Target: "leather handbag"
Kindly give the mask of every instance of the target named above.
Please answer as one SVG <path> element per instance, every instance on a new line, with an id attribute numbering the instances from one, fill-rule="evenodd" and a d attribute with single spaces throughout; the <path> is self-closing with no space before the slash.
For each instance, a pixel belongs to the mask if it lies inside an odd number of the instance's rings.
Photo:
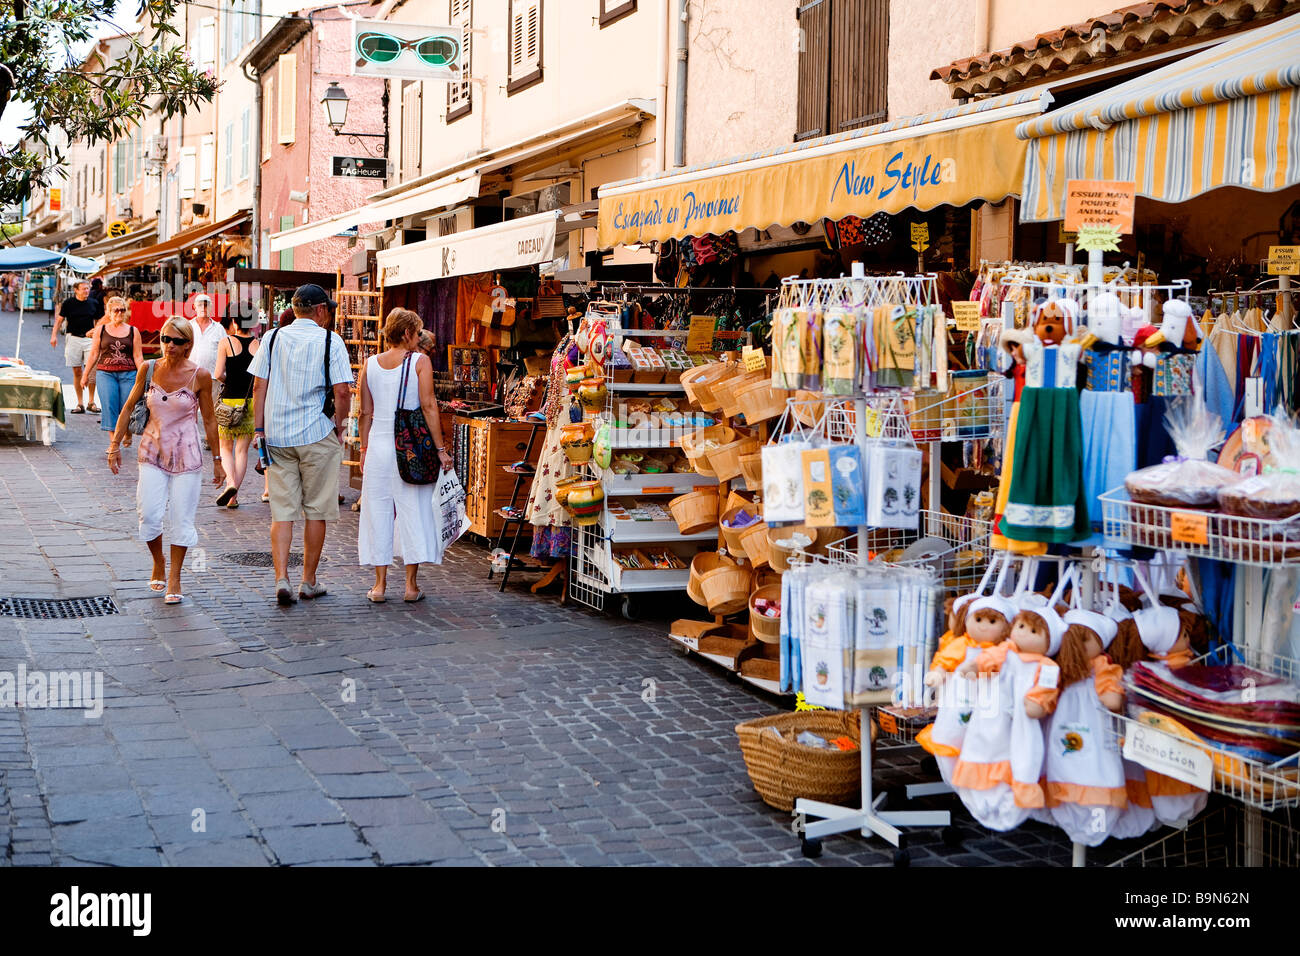
<path id="1" fill-rule="evenodd" d="M 147 402 L 148 391 L 151 385 L 154 364 L 154 360 L 149 360 L 146 364 L 146 374 L 144 391 L 132 409 L 128 422 L 129 433 L 136 435 L 142 435 L 150 417 Z"/>
<path id="2" fill-rule="evenodd" d="M 237 406 L 227 405 L 223 400 L 218 399 L 215 409 L 215 416 L 218 426 L 231 431 L 239 428 L 248 411 L 253 389 L 253 380 L 251 375 L 247 393 L 243 398 L 242 404 Z M 222 397 L 224 399 L 224 387 Z"/>
<path id="3" fill-rule="evenodd" d="M 409 351 L 403 361 L 402 373 L 394 415 L 394 433 L 397 464 L 400 478 L 406 483 L 416 485 L 432 484 L 438 479 L 441 468 L 435 440 L 429 429 L 422 409 L 419 405 L 414 409 L 403 408 L 412 355 Z"/>

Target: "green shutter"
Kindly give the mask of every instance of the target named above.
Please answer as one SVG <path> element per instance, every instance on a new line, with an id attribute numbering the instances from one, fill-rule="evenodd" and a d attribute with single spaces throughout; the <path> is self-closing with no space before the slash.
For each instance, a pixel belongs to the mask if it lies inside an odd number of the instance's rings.
<path id="1" fill-rule="evenodd" d="M 279 268 L 282 270 L 294 270 L 294 249 L 291 247 L 280 251 L 280 263 Z M 279 231 L 283 231 L 291 229 L 295 226 L 295 215 L 280 216 L 280 222 Z"/>

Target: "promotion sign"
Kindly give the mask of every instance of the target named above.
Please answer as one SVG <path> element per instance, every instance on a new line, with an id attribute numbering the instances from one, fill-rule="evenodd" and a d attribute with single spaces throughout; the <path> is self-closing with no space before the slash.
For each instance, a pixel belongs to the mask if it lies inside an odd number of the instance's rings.
<path id="1" fill-rule="evenodd" d="M 1066 209 L 1064 227 L 1066 231 L 1078 231 L 1084 227 L 1107 226 L 1122 235 L 1133 233 L 1136 187 L 1135 182 L 1071 180 L 1067 184 Z"/>
<path id="2" fill-rule="evenodd" d="M 352 71 L 354 75 L 387 78 L 405 78 L 421 80 L 459 81 L 462 77 L 462 28 L 451 26 L 432 26 L 377 20 L 354 19 L 352 38 Z"/>
<path id="3" fill-rule="evenodd" d="M 960 206 L 977 199 L 999 201 L 1021 190 L 1026 146 L 1013 135 L 1017 120 L 1011 119 L 970 127 L 908 137 L 903 130 L 846 140 L 815 149 L 795 147 L 720 167 L 609 185 L 600 189 L 598 240 L 602 248 L 710 233 L 717 235 L 734 230 L 856 216 L 865 218 L 880 212 L 896 214 L 910 208 L 926 210 L 945 204 Z"/>

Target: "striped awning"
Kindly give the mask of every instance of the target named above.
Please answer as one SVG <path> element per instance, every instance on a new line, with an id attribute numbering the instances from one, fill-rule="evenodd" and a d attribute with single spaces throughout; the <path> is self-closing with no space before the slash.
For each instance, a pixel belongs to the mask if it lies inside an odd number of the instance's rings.
<path id="1" fill-rule="evenodd" d="M 1135 181 L 1137 195 L 1169 203 L 1180 202 L 1225 185 L 1272 193 L 1300 182 L 1300 21 L 1298 14 L 1254 30 L 1174 64 L 1019 125 L 1016 136 L 1030 142 L 1025 165 L 1020 219 L 1027 222 L 1063 219 L 1066 183 L 1073 179 Z"/>

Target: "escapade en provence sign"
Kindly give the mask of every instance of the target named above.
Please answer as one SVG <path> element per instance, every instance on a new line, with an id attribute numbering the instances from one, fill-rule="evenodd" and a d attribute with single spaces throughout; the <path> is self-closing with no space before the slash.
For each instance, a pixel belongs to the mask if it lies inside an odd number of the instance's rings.
<path id="1" fill-rule="evenodd" d="M 908 208 L 929 209 L 942 204 L 962 205 L 976 199 L 1000 200 L 1020 190 L 1025 153 L 1023 141 L 1016 140 L 1012 120 L 851 148 L 834 144 L 718 167 L 688 179 L 681 174 L 607 187 L 600 192 L 599 240 L 602 247 L 703 234 L 854 215 L 865 217 L 881 212 L 896 213 Z"/>

